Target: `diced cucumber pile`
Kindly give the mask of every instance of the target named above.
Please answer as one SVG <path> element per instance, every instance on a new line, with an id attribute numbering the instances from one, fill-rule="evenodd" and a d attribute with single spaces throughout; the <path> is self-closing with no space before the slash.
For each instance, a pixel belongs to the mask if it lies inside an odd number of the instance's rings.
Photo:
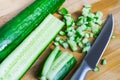
<path id="1" fill-rule="evenodd" d="M 73 55 L 67 52 L 64 52 L 60 51 L 58 46 L 56 46 L 54 50 L 51 52 L 44 65 L 41 73 L 40 74 L 39 79 L 42 80 L 63 80 L 63 79 L 73 67 L 76 63 L 76 60 L 73 56 Z"/>
<path id="2" fill-rule="evenodd" d="M 56 47 L 57 45 L 61 45 L 65 48 L 69 48 L 70 47 L 72 51 L 77 51 L 79 47 L 82 48 L 82 53 L 87 53 L 90 49 L 91 47 L 90 38 L 97 38 L 97 37 L 99 34 L 101 30 L 102 22 L 103 24 L 102 19 L 103 15 L 102 12 L 98 11 L 94 13 L 91 12 L 91 5 L 85 5 L 82 10 L 82 15 L 79 17 L 78 18 L 76 22 L 73 17 L 72 18 L 71 14 L 68 13 L 67 9 L 63 8 L 59 11 L 59 14 L 63 16 L 63 20 L 65 23 L 65 30 L 60 31 L 58 36 L 56 37 L 54 45 L 55 43 Z"/>

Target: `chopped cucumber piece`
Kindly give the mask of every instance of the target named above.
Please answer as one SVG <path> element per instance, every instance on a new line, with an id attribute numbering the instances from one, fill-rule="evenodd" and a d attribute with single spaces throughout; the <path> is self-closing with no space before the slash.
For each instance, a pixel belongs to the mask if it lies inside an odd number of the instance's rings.
<path id="1" fill-rule="evenodd" d="M 90 37 L 88 33 L 86 33 L 85 36 L 85 38 L 89 38 Z"/>
<path id="2" fill-rule="evenodd" d="M 91 23 L 93 22 L 88 22 L 90 23 L 85 24 L 87 28 L 91 28 Z"/>
<path id="3" fill-rule="evenodd" d="M 69 48 L 69 46 L 67 42 L 65 42 L 61 45 L 66 49 L 67 48 Z"/>
<path id="4" fill-rule="evenodd" d="M 62 8 L 62 9 L 58 11 L 59 14 L 64 15 L 68 14 L 68 12 L 66 8 Z"/>
<path id="5" fill-rule="evenodd" d="M 74 27 L 70 27 L 66 29 L 66 32 L 72 31 L 70 32 L 75 32 L 75 31 Z"/>
<path id="6" fill-rule="evenodd" d="M 96 72 L 100 71 L 100 69 L 97 65 L 94 70 L 94 72 Z"/>
<path id="7" fill-rule="evenodd" d="M 87 27 L 87 30 L 85 30 L 91 32 L 92 31 L 91 27 Z"/>
<path id="8" fill-rule="evenodd" d="M 85 31 L 87 28 L 87 26 L 83 24 L 84 25 L 82 25 L 79 27 L 77 28 L 79 28 L 83 31 Z"/>
<path id="9" fill-rule="evenodd" d="M 75 22 L 73 22 L 72 27 L 76 26 L 75 25 Z"/>
<path id="10" fill-rule="evenodd" d="M 94 33 L 94 36 L 96 39 L 101 31 L 99 28 L 97 33 Z"/>
<path id="11" fill-rule="evenodd" d="M 59 33 L 61 36 L 65 36 L 65 32 L 61 31 Z"/>
<path id="12" fill-rule="evenodd" d="M 95 26 L 97 25 L 93 22 L 91 22 L 89 23 L 90 27 Z"/>
<path id="13" fill-rule="evenodd" d="M 101 26 L 103 24 L 102 20 L 98 19 L 97 21 L 96 19 L 96 23 Z"/>
<path id="14" fill-rule="evenodd" d="M 95 20 L 93 18 L 89 17 L 87 19 L 88 22 L 93 22 Z"/>
<path id="15" fill-rule="evenodd" d="M 96 16 L 92 13 L 90 13 L 87 18 L 87 21 L 90 22 L 94 22 L 94 16 Z"/>
<path id="16" fill-rule="evenodd" d="M 88 17 L 92 19 L 95 17 L 95 14 L 91 13 L 89 13 Z"/>
<path id="17" fill-rule="evenodd" d="M 84 16 L 80 16 L 82 17 L 79 17 L 76 23 L 77 26 L 79 26 L 83 24 L 84 24 Z"/>
<path id="18" fill-rule="evenodd" d="M 86 44 L 86 46 L 91 46 L 91 43 L 88 41 Z"/>
<path id="19" fill-rule="evenodd" d="M 92 38 L 93 38 L 93 33 L 89 33 L 89 37 Z"/>
<path id="20" fill-rule="evenodd" d="M 102 59 L 101 63 L 103 64 L 101 65 L 106 65 L 107 64 L 107 60 L 105 59 L 106 58 Z"/>
<path id="21" fill-rule="evenodd" d="M 89 5 L 84 5 L 85 8 L 91 8 L 91 5 L 87 4 Z"/>
<path id="22" fill-rule="evenodd" d="M 88 53 L 88 51 L 89 51 L 91 47 L 91 43 L 89 42 L 87 42 L 86 45 L 82 50 L 83 53 Z"/>
<path id="23" fill-rule="evenodd" d="M 79 43 L 82 38 L 76 37 L 75 42 L 78 43 Z"/>
<path id="24" fill-rule="evenodd" d="M 113 40 L 115 37 L 115 35 L 113 33 L 111 37 Z"/>
<path id="25" fill-rule="evenodd" d="M 73 28 L 71 31 L 74 33 L 76 33 L 76 30 Z"/>
<path id="26" fill-rule="evenodd" d="M 67 33 L 68 38 L 69 37 L 74 36 L 76 34 L 74 32 L 70 31 Z"/>
<path id="27" fill-rule="evenodd" d="M 91 27 L 92 29 L 93 34 L 94 33 L 98 33 L 99 32 L 99 28 L 98 25 L 96 25 L 96 24 Z"/>
<path id="28" fill-rule="evenodd" d="M 83 48 L 83 43 L 80 41 L 78 44 L 79 47 Z"/>
<path id="29" fill-rule="evenodd" d="M 86 46 L 82 49 L 82 53 L 88 53 L 88 51 L 89 51 L 91 47 L 90 46 Z"/>
<path id="30" fill-rule="evenodd" d="M 82 36 L 83 38 L 85 34 L 84 31 L 83 31 L 79 28 L 77 28 L 76 32 L 81 39 Z"/>
<path id="31" fill-rule="evenodd" d="M 84 38 L 82 41 L 83 44 L 86 44 L 88 42 L 88 38 Z"/>
<path id="32" fill-rule="evenodd" d="M 62 45 L 64 42 L 64 40 L 59 40 L 59 43 Z"/>
<path id="33" fill-rule="evenodd" d="M 57 46 L 59 45 L 59 42 L 54 42 L 54 45 Z"/>
<path id="34" fill-rule="evenodd" d="M 75 41 L 69 40 L 68 39 L 68 44 L 69 44 L 71 49 L 73 50 L 71 51 L 77 51 L 78 49 L 77 50 L 77 45 Z"/>
<path id="35" fill-rule="evenodd" d="M 100 19 L 102 19 L 103 15 L 104 14 L 100 11 L 97 11 L 95 15 L 95 18 Z"/>
<path id="36" fill-rule="evenodd" d="M 83 8 L 82 13 L 83 16 L 88 16 L 90 12 L 90 11 L 89 7 L 87 10 L 87 8 Z"/>
<path id="37" fill-rule="evenodd" d="M 42 80 L 46 80 L 46 76 L 42 76 L 38 79 Z"/>
<path id="38" fill-rule="evenodd" d="M 65 16 L 64 14 L 65 25 L 66 23 L 67 28 L 72 27 L 74 23 L 74 19 L 72 18 L 70 14 L 66 14 Z"/>
<path id="39" fill-rule="evenodd" d="M 69 37 L 69 40 L 75 40 L 75 38 L 76 37 L 73 36 Z"/>
<path id="40" fill-rule="evenodd" d="M 87 8 L 85 6 L 82 10 L 82 15 L 87 17 L 90 13 L 91 8 Z"/>
<path id="41" fill-rule="evenodd" d="M 59 41 L 60 40 L 60 36 L 57 36 L 55 39 L 55 41 Z"/>

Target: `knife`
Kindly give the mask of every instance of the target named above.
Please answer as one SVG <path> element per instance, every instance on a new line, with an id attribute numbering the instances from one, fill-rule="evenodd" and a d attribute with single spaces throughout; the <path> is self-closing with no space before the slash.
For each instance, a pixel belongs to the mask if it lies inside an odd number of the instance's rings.
<path id="1" fill-rule="evenodd" d="M 111 13 L 108 17 L 107 21 L 98 37 L 95 41 L 90 50 L 87 54 L 83 60 L 82 64 L 80 65 L 76 72 L 75 72 L 70 80 L 85 80 L 85 77 L 88 72 L 88 71 L 93 70 L 94 70 L 96 66 L 100 60 L 100 59 L 104 52 L 110 40 L 113 30 L 114 26 L 114 22 L 112 14 Z"/>

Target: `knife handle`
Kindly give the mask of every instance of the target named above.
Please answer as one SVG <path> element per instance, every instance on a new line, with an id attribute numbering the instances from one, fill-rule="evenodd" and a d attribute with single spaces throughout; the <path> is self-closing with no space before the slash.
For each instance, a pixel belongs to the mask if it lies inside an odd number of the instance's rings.
<path id="1" fill-rule="evenodd" d="M 80 65 L 76 72 L 75 72 L 70 80 L 85 80 L 85 79 L 87 72 L 91 70 L 91 69 L 87 63 L 83 60 L 82 64 Z"/>

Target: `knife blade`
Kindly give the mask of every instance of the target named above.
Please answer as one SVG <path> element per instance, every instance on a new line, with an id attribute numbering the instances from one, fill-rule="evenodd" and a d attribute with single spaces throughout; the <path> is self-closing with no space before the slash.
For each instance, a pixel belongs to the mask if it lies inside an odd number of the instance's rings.
<path id="1" fill-rule="evenodd" d="M 109 42 L 112 35 L 113 30 L 114 26 L 114 22 L 112 14 L 111 13 L 108 17 L 107 21 L 104 26 L 101 32 L 95 41 L 90 50 L 87 54 L 83 60 L 82 64 L 80 65 L 76 72 L 75 72 L 70 80 L 85 80 L 85 77 L 88 71 L 93 70 L 95 68 L 104 52 Z"/>

